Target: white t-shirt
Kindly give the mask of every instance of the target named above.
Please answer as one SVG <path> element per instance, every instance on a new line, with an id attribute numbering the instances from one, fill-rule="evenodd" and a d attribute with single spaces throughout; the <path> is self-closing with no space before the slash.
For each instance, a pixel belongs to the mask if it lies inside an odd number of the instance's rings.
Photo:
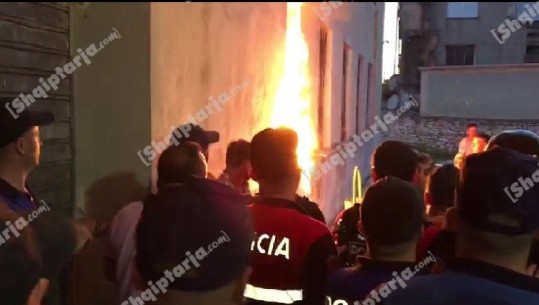
<path id="1" fill-rule="evenodd" d="M 119 286 L 119 304 L 127 300 L 130 296 L 137 297 L 141 292 L 137 289 L 135 283 L 140 282 L 140 276 L 135 264 L 136 244 L 136 228 L 143 209 L 143 203 L 139 201 L 128 204 L 122 208 L 116 215 L 110 225 L 108 234 L 106 256 L 116 262 L 116 282 Z"/>

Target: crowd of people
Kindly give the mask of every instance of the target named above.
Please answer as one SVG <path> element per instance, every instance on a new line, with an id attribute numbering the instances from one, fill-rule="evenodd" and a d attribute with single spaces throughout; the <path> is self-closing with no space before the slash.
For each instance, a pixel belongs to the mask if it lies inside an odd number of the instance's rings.
<path id="1" fill-rule="evenodd" d="M 25 183 L 29 174 L 39 163 L 41 142 L 38 127 L 53 122 L 51 113 L 26 111 L 17 120 L 4 113 L 0 114 L 0 233 L 0 305 L 50 305 L 47 296 L 49 281 L 60 274 L 77 252 L 96 234 L 106 234 L 105 273 L 118 286 L 117 305 L 227 305 L 302 304 L 306 305 L 417 304 L 501 304 L 539 305 L 539 240 L 539 186 L 529 184 L 519 196 L 508 196 L 507 190 L 514 182 L 529 178 L 539 184 L 539 136 L 530 131 L 507 131 L 491 138 L 478 132 L 475 124 L 469 125 L 454 161 L 437 165 L 430 156 L 401 141 L 389 140 L 378 146 L 372 154 L 371 170 L 372 184 L 367 188 L 362 201 L 341 213 L 331 229 L 317 204 L 297 194 L 301 175 L 297 157 L 298 134 L 287 128 L 268 128 L 257 133 L 250 141 L 240 140 L 228 144 L 225 170 L 217 177 L 209 173 L 207 162 L 211 145 L 219 140 L 218 133 L 194 126 L 189 137 L 163 151 L 157 162 L 157 191 L 136 202 L 126 203 L 110 223 L 104 224 L 87 219 L 71 220 L 52 212 L 41 215 L 30 223 L 20 220 L 41 205 Z M 260 185 L 257 193 L 249 189 L 249 178 Z"/>

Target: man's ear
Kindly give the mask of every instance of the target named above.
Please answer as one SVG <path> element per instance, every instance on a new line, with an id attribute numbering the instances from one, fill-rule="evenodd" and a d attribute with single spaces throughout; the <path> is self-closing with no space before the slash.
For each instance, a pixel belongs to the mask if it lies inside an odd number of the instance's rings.
<path id="1" fill-rule="evenodd" d="M 41 305 L 43 299 L 46 295 L 48 291 L 49 281 L 46 279 L 42 278 L 38 280 L 38 281 L 31 292 L 29 296 L 27 301 L 27 305 Z"/>
<path id="2" fill-rule="evenodd" d="M 233 295 L 233 303 L 237 304 L 239 305 L 244 304 L 244 296 L 245 288 L 252 273 L 252 269 L 249 265 L 249 267 L 247 267 L 243 275 L 240 279 L 237 280 Z"/>
<path id="3" fill-rule="evenodd" d="M 25 154 L 25 145 L 24 138 L 20 137 L 14 142 L 14 143 L 16 151 L 18 154 L 23 155 Z"/>

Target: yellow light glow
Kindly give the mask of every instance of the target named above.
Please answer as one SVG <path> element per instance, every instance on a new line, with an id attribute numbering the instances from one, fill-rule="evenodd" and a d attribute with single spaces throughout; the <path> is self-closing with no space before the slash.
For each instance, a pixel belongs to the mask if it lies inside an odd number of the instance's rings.
<path id="1" fill-rule="evenodd" d="M 270 123 L 272 128 L 283 127 L 291 128 L 297 132 L 299 140 L 297 152 L 299 166 L 304 170 L 304 174 L 301 179 L 299 190 L 303 195 L 310 195 L 311 191 L 311 181 L 310 171 L 314 166 L 313 154 L 317 148 L 317 137 L 311 112 L 311 103 L 312 99 L 311 92 L 312 88 L 309 73 L 309 52 L 307 43 L 304 35 L 302 31 L 302 16 L 301 11 L 303 3 L 292 3 L 287 3 L 287 21 L 284 69 L 278 88 L 272 111 L 271 121 Z"/>

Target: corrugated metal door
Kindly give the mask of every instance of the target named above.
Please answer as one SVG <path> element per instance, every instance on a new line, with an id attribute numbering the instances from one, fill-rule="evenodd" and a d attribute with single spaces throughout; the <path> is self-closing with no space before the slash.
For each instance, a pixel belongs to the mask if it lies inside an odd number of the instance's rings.
<path id="1" fill-rule="evenodd" d="M 10 3 L 0 3 L 0 95 L 6 97 L 15 97 L 21 94 L 29 95 L 40 83 L 40 77 L 46 80 L 55 73 L 55 69 L 64 65 L 69 59 L 69 8 L 67 2 L 41 3 L 14 2 Z M 72 194 L 72 149 L 71 80 L 69 76 L 60 82 L 57 90 L 52 89 L 47 91 L 48 98 L 34 100 L 30 109 L 41 110 L 45 109 L 54 112 L 56 120 L 52 126 L 44 127 L 41 133 L 44 144 L 42 148 L 41 164 L 32 174 L 30 178 L 30 185 L 38 197 L 43 200 L 54 210 L 71 214 L 73 209 Z"/>

